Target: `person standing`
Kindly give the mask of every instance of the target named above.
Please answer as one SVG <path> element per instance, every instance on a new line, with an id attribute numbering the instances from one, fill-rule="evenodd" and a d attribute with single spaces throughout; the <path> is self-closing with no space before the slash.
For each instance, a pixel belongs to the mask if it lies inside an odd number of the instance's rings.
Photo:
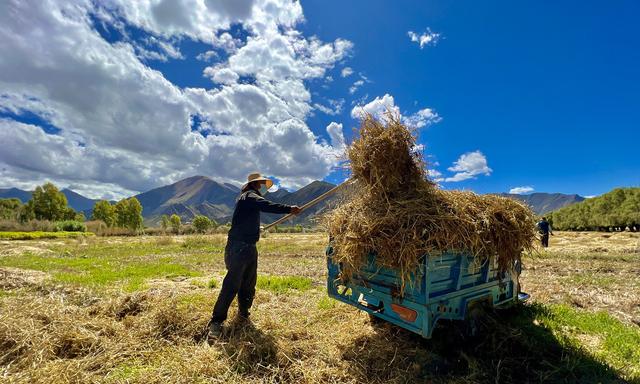
<path id="1" fill-rule="evenodd" d="M 226 320 L 229 307 L 237 294 L 238 300 L 238 314 L 240 318 L 247 320 L 250 315 L 249 311 L 253 302 L 257 277 L 257 264 L 258 254 L 256 246 L 260 236 L 260 212 L 277 213 L 282 214 L 289 213 L 298 214 L 302 210 L 297 206 L 274 203 L 263 198 L 263 196 L 274 182 L 258 173 L 253 173 L 248 176 L 248 182 L 243 185 L 241 193 L 236 203 L 225 249 L 224 258 L 227 271 L 208 326 L 209 330 L 209 337 L 218 337 L 222 331 L 222 323 Z"/>
<path id="2" fill-rule="evenodd" d="M 546 248 L 549 244 L 549 234 L 553 235 L 553 232 L 552 232 L 550 223 L 547 221 L 546 217 L 542 217 L 542 218 L 537 224 L 538 229 L 539 233 L 541 236 L 541 245 Z"/>

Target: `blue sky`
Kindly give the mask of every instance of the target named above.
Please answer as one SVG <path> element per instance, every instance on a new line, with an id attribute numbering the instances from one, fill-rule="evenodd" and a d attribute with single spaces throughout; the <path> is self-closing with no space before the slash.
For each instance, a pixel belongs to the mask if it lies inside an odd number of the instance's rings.
<path id="1" fill-rule="evenodd" d="M 387 107 L 401 114 L 407 123 L 420 126 L 418 139 L 431 166 L 431 174 L 446 189 L 469 189 L 479 192 L 555 192 L 597 195 L 619 186 L 640 186 L 640 163 L 636 149 L 640 140 L 640 33 L 640 3 L 633 1 L 601 2 L 499 1 L 378 1 L 196 0 L 192 3 L 157 0 L 143 3 L 115 0 L 108 5 L 84 0 L 9 1 L 0 4 L 0 54 L 8 60 L 0 61 L 0 137 L 6 148 L 0 154 L 0 187 L 16 186 L 27 189 L 48 180 L 91 197 L 117 198 L 199 174 L 226 182 L 241 183 L 247 173 L 258 169 L 276 178 L 284 188 L 295 189 L 317 178 L 339 183 L 345 177 L 335 156 L 351 141 L 360 111 L 378 113 Z"/>
<path id="2" fill-rule="evenodd" d="M 426 153 L 444 169 L 463 152 L 480 150 L 487 158 L 492 174 L 456 183 L 444 183 L 445 188 L 467 188 L 480 192 L 507 191 L 516 186 L 531 186 L 537 191 L 598 195 L 618 186 L 640 185 L 640 25 L 637 21 L 640 3 L 634 1 L 606 2 L 549 1 L 487 2 L 434 1 L 372 2 L 303 2 L 306 18 L 305 30 L 323 38 L 338 34 L 354 42 L 354 54 L 348 65 L 372 79 L 356 96 L 366 93 L 372 96 L 390 93 L 403 111 L 415 111 L 415 105 L 433 107 L 443 120 L 421 130 L 420 141 L 427 146 Z M 421 49 L 407 38 L 407 30 L 422 32 L 428 28 L 442 35 L 437 44 Z M 348 83 L 335 76 L 337 85 L 325 92 L 336 97 L 343 93 Z M 319 115 L 310 125 L 323 126 L 327 119 Z M 346 110 L 343 117 L 346 128 L 354 125 Z"/>

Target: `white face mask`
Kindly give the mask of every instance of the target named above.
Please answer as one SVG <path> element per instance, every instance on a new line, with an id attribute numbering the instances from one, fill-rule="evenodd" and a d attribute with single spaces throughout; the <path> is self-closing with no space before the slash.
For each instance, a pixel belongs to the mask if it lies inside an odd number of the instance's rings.
<path id="1" fill-rule="evenodd" d="M 261 195 L 265 195 L 268 191 L 268 189 L 265 184 L 261 184 L 259 190 L 259 191 Z"/>

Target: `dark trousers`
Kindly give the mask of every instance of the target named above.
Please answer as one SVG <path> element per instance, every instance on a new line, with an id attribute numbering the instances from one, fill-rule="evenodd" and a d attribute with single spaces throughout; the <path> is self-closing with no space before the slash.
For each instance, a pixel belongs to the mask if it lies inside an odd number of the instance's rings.
<path id="1" fill-rule="evenodd" d="M 544 248 L 548 247 L 549 239 L 549 233 L 544 233 L 542 234 L 541 235 L 541 243 Z"/>
<path id="2" fill-rule="evenodd" d="M 257 260 L 258 256 L 257 249 L 255 244 L 236 241 L 229 239 L 226 246 L 224 257 L 227 273 L 223 281 L 222 287 L 214 307 L 211 322 L 222 322 L 227 319 L 228 310 L 232 302 L 236 295 L 238 296 L 238 304 L 240 316 L 248 316 L 255 294 L 255 289 L 257 278 Z"/>

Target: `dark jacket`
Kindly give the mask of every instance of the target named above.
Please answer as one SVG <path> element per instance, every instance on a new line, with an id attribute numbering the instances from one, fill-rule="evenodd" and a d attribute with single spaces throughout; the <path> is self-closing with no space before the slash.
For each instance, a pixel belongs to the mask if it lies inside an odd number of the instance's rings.
<path id="1" fill-rule="evenodd" d="M 549 222 L 543 220 L 537 223 L 537 225 L 538 229 L 541 234 L 548 234 L 551 232 L 551 228 Z"/>
<path id="2" fill-rule="evenodd" d="M 291 213 L 291 206 L 272 202 L 265 199 L 255 190 L 249 190 L 241 194 L 236 203 L 232 219 L 231 227 L 228 234 L 228 239 L 242 241 L 248 243 L 255 243 L 259 240 L 260 232 L 260 212 L 277 213 Z"/>

